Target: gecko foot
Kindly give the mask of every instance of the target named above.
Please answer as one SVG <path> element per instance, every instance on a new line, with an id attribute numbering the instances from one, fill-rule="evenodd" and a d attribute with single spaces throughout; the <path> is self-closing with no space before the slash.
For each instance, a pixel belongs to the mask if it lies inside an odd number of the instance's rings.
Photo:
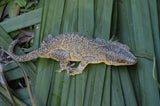
<path id="1" fill-rule="evenodd" d="M 81 74 L 83 72 L 81 71 L 76 68 L 69 68 L 67 72 L 68 76 L 73 76 L 79 74 Z"/>

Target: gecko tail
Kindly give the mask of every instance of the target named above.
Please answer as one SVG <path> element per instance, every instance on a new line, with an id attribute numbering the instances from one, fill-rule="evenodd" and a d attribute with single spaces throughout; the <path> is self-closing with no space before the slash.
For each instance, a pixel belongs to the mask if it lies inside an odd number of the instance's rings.
<path id="1" fill-rule="evenodd" d="M 14 40 L 10 45 L 8 51 L 11 55 L 13 59 L 14 58 L 16 61 L 20 62 L 24 62 L 29 61 L 33 59 L 35 59 L 39 57 L 38 55 L 38 51 L 36 50 L 33 51 L 24 55 L 20 56 L 19 56 L 14 53 L 14 48 L 19 41 L 18 39 Z"/>

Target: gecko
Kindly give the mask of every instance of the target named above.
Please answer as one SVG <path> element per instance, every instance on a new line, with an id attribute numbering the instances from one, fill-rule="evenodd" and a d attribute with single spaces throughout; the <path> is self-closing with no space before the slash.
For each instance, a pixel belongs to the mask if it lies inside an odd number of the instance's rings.
<path id="1" fill-rule="evenodd" d="M 117 41 L 111 41 L 113 40 L 106 41 L 103 39 L 98 38 L 94 39 L 84 34 L 76 32 L 70 32 L 68 33 L 61 34 L 55 37 L 51 36 L 53 35 L 48 35 L 42 42 L 40 48 L 39 48 L 28 53 L 24 55 L 17 55 L 14 53 L 14 49 L 15 45 L 19 42 L 19 39 L 14 40 L 10 45 L 8 51 L 16 61 L 20 62 L 24 62 L 29 61 L 33 59 L 35 59 L 39 57 L 42 58 L 50 58 L 60 62 L 60 69 L 55 71 L 58 72 L 63 72 L 61 71 L 66 70 L 69 76 L 73 76 L 79 74 L 81 74 L 88 64 L 93 64 L 104 63 L 107 65 L 119 66 L 124 65 L 133 65 L 137 62 L 137 58 L 131 53 L 129 48 L 128 46 Z M 73 61 L 74 62 L 80 62 L 78 66 L 73 68 L 74 64 L 69 63 Z"/>

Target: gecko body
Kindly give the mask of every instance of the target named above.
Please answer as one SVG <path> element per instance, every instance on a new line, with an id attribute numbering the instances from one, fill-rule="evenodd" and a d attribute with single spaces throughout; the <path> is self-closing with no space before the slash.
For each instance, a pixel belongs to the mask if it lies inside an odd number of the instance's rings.
<path id="1" fill-rule="evenodd" d="M 60 69 L 56 72 L 61 72 L 66 69 L 69 76 L 74 75 L 81 74 L 85 68 L 88 64 L 97 63 L 102 63 L 102 62 L 108 65 L 112 65 L 116 66 L 123 65 L 132 65 L 136 63 L 137 61 L 136 57 L 129 51 L 129 47 L 119 42 L 115 41 L 106 41 L 102 39 L 96 38 L 98 39 L 93 39 L 83 34 L 75 32 L 69 32 L 71 33 L 60 34 L 59 36 L 53 37 L 49 35 L 42 41 L 41 46 L 41 47 L 33 51 L 21 56 L 14 54 L 13 50 L 15 46 L 19 41 L 20 40 L 17 40 L 13 41 L 9 47 L 9 51 L 14 59 L 20 62 L 30 61 L 31 60 L 39 57 L 42 58 L 50 58 L 55 60 L 60 61 Z M 78 61 L 80 62 L 78 66 L 79 67 L 74 68 L 72 63 L 71 65 L 69 61 Z"/>

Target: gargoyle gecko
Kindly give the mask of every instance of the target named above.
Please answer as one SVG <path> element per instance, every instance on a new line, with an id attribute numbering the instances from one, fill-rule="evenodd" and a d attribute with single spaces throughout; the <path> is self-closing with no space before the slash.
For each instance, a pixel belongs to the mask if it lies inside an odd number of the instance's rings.
<path id="1" fill-rule="evenodd" d="M 61 72 L 66 69 L 69 76 L 74 75 L 81 74 L 87 65 L 91 63 L 102 63 L 102 62 L 108 65 L 112 65 L 116 66 L 123 65 L 132 65 L 136 63 L 137 61 L 136 57 L 129 51 L 129 47 L 119 42 L 115 41 L 106 41 L 102 39 L 96 38 L 98 39 L 93 39 L 83 34 L 76 32 L 69 32 L 71 33 L 60 34 L 59 36 L 53 37 L 51 36 L 53 35 L 48 35 L 43 41 L 41 44 L 41 47 L 26 54 L 21 56 L 19 56 L 13 53 L 14 46 L 20 41 L 18 40 L 14 40 L 9 47 L 9 52 L 15 60 L 19 61 L 20 62 L 31 61 L 29 60 L 35 59 L 39 57 L 44 58 L 50 58 L 55 60 L 60 61 L 60 69 L 56 72 Z M 78 61 L 80 62 L 78 67 L 74 68 L 72 63 L 71 65 L 69 61 Z"/>

